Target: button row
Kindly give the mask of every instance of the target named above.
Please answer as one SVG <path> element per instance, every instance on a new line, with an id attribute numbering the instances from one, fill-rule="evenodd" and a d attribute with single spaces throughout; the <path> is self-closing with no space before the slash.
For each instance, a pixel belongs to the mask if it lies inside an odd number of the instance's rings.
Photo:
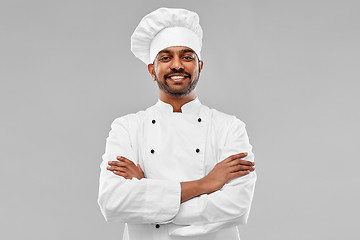
<path id="1" fill-rule="evenodd" d="M 152 121 L 152 124 L 155 124 L 156 122 L 156 120 L 154 118 Z M 203 120 L 200 118 L 198 118 L 198 122 L 201 122 Z"/>
<path id="2" fill-rule="evenodd" d="M 152 148 L 150 152 L 153 154 L 155 153 L 155 150 L 153 149 Z M 198 154 L 200 151 L 200 149 L 198 148 L 195 150 Z"/>

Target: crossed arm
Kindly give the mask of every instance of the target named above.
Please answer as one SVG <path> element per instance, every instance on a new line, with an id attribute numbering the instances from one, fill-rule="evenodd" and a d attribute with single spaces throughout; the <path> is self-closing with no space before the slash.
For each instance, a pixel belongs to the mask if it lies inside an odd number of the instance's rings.
<path id="1" fill-rule="evenodd" d="M 140 166 L 135 166 L 138 162 L 136 153 L 138 149 L 132 149 L 137 145 L 131 145 L 130 141 L 135 141 L 129 133 L 129 126 L 127 118 L 121 118 L 114 121 L 107 141 L 106 148 L 101 167 L 98 203 L 106 221 L 115 221 L 131 223 L 173 223 L 171 231 L 169 228 L 169 234 L 173 236 L 189 236 L 200 235 L 228 227 L 246 223 L 252 200 L 256 177 L 253 161 L 254 157 L 247 136 L 244 123 L 234 118 L 230 126 L 224 145 L 221 149 L 220 159 L 225 159 L 216 164 L 212 170 L 204 177 L 195 181 L 178 183 L 177 181 L 145 178 Z M 124 154 L 120 158 L 119 153 Z"/>
<path id="2" fill-rule="evenodd" d="M 231 156 L 222 161 L 215 165 L 211 172 L 203 178 L 198 180 L 185 182 L 180 182 L 181 188 L 181 203 L 186 201 L 197 196 L 204 194 L 209 194 L 221 189 L 223 186 L 231 180 L 237 178 L 244 176 L 255 170 L 254 166 L 254 162 L 247 161 L 242 159 L 246 157 L 248 153 L 240 153 Z M 137 166 L 130 160 L 126 158 L 121 156 L 117 156 L 117 161 L 109 161 L 107 169 L 117 175 L 129 179 L 135 178 L 140 179 L 144 178 L 144 174 L 139 164 Z"/>

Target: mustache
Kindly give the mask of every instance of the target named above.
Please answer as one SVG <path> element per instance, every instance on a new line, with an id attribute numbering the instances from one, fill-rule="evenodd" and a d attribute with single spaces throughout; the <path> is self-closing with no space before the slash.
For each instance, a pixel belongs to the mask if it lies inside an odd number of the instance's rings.
<path id="1" fill-rule="evenodd" d="M 187 72 L 186 73 L 183 69 L 179 70 L 173 69 L 175 70 L 173 70 L 170 72 L 164 75 L 164 78 L 168 78 L 170 76 L 168 75 L 177 74 L 182 74 L 188 76 L 186 77 L 191 77 L 191 74 Z"/>

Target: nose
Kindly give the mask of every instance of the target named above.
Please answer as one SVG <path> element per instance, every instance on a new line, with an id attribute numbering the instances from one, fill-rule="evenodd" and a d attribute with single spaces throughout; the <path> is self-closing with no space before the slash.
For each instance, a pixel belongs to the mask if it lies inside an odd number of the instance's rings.
<path id="1" fill-rule="evenodd" d="M 182 70 L 184 69 L 181 59 L 177 56 L 172 59 L 172 63 L 170 67 L 172 69 L 178 70 L 182 69 Z"/>

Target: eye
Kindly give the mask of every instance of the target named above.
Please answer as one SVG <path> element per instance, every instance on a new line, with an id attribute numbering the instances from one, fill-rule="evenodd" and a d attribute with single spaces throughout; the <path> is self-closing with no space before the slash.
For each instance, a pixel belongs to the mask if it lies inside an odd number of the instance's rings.
<path id="1" fill-rule="evenodd" d="M 166 56 L 162 56 L 164 57 L 160 57 L 159 60 L 162 61 L 168 61 L 170 58 Z"/>
<path id="2" fill-rule="evenodd" d="M 190 61 L 194 59 L 192 56 L 184 56 L 183 58 L 186 60 Z"/>

